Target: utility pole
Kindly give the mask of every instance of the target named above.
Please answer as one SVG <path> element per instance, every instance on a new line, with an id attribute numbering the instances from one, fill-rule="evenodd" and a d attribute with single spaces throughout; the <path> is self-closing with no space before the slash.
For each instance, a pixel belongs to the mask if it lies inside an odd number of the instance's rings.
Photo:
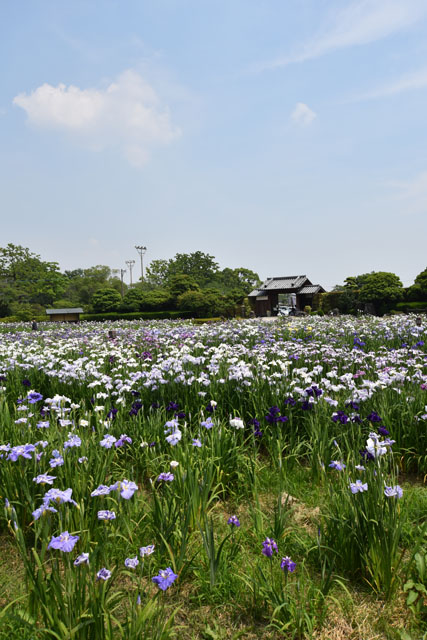
<path id="1" fill-rule="evenodd" d="M 143 266 L 143 257 L 145 254 L 147 250 L 147 247 L 145 246 L 139 245 L 135 245 L 135 247 L 138 252 L 140 256 L 141 268 L 141 282 L 142 284 L 144 279 Z"/>
<path id="2" fill-rule="evenodd" d="M 129 269 L 130 275 L 130 287 L 132 287 L 132 270 L 135 263 L 135 260 L 128 260 L 126 261 L 125 261 Z"/>
<path id="3" fill-rule="evenodd" d="M 126 270 L 124 269 L 120 269 L 121 285 L 121 293 L 122 299 L 124 296 L 124 288 L 123 277 L 126 272 Z"/>

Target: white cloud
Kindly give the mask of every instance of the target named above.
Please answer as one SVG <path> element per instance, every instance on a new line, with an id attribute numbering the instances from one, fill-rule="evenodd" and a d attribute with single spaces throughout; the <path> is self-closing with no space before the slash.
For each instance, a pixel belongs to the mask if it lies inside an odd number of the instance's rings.
<path id="1" fill-rule="evenodd" d="M 69 134 L 82 145 L 95 151 L 100 151 L 107 148 L 119 149 L 133 166 L 141 166 L 145 164 L 153 147 L 168 144 L 182 133 L 179 129 L 172 124 L 168 108 L 162 105 L 154 89 L 135 71 L 127 70 L 105 89 L 84 89 L 71 85 L 60 84 L 55 87 L 47 83 L 42 85 L 29 94 L 22 93 L 14 98 L 13 103 L 26 111 L 29 123 L 37 127 L 61 131 Z"/>
<path id="2" fill-rule="evenodd" d="M 318 33 L 309 41 L 289 55 L 257 66 L 260 70 L 279 67 L 316 58 L 336 50 L 348 47 L 368 44 L 387 37 L 399 31 L 406 29 L 427 14 L 427 3 L 423 0 L 354 0 L 345 7 L 331 14 Z"/>
<path id="3" fill-rule="evenodd" d="M 309 126 L 314 120 L 318 115 L 304 103 L 298 102 L 290 116 L 294 123 L 298 125 L 305 126 Z"/>
<path id="4" fill-rule="evenodd" d="M 410 74 L 406 74 L 397 79 L 393 82 L 379 87 L 370 91 L 357 96 L 348 102 L 357 102 L 391 96 L 407 91 L 419 89 L 423 88 L 427 86 L 427 69 L 423 69 Z"/>

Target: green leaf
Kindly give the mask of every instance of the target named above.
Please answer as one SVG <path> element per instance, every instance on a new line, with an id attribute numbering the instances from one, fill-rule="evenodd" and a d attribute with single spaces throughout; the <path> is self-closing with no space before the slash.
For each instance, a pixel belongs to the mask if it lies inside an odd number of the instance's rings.
<path id="1" fill-rule="evenodd" d="M 408 595 L 407 602 L 406 600 L 408 606 L 414 603 L 417 599 L 419 594 L 415 591 L 410 591 Z"/>

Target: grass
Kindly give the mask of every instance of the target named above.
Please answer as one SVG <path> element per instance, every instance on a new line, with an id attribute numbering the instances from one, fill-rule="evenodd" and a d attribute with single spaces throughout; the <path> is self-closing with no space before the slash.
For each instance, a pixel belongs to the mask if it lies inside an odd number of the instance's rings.
<path id="1" fill-rule="evenodd" d="M 175 622 L 175 629 L 182 640 L 210 639 L 227 640 L 237 638 L 275 640 L 285 637 L 282 632 L 267 628 L 268 617 L 262 607 L 255 610 L 244 583 L 241 579 L 240 566 L 224 573 L 215 588 L 210 588 L 206 563 L 201 565 L 199 580 L 185 582 L 177 593 L 171 593 L 166 606 L 170 612 L 179 607 Z M 390 603 L 386 603 L 361 584 L 355 585 L 343 579 L 334 584 L 328 596 L 326 617 L 321 629 L 316 630 L 311 637 L 316 640 L 400 640 L 400 631 L 414 626 L 414 633 L 421 633 L 401 594 Z M 287 508 L 288 528 L 284 532 L 285 539 L 294 553 L 303 553 L 313 543 L 321 505 L 324 497 L 318 487 L 307 482 L 308 469 L 297 468 L 289 483 L 298 497 L 284 491 L 283 498 Z M 24 576 L 19 556 L 11 538 L 6 533 L 0 537 L 0 608 L 24 594 Z M 0 627 L 0 639 L 23 638 L 27 640 L 46 639 L 47 635 L 37 632 L 31 624 L 22 621 L 23 606 L 18 604 L 9 610 Z M 417 483 L 405 483 L 404 487 L 409 514 L 408 531 L 420 524 L 426 515 L 427 488 Z M 241 529 L 252 542 L 238 561 L 250 563 L 258 553 L 258 549 L 249 550 L 255 543 L 256 536 L 251 533 L 253 515 L 249 503 L 240 505 L 239 514 Z M 275 495 L 264 489 L 260 494 L 258 503 L 261 509 L 264 522 L 271 522 L 276 504 Z M 215 520 L 223 523 L 227 514 L 234 512 L 236 505 L 233 501 L 217 504 L 214 510 Z M 319 579 L 314 562 L 310 570 L 314 581 Z M 118 582 L 117 588 L 126 587 L 126 583 Z M 421 636 L 413 635 L 414 640 Z"/>
<path id="2" fill-rule="evenodd" d="M 101 327 L 51 328 L 38 336 L 27 333 L 6 334 L 0 345 L 1 400 L 0 497 L 9 499 L 0 526 L 0 606 L 14 605 L 0 613 L 0 638 L 67 638 L 72 626 L 77 640 L 143 640 L 248 638 L 400 640 L 404 629 L 417 640 L 427 631 L 421 608 L 408 607 L 403 589 L 406 580 L 413 577 L 413 554 L 422 545 L 427 511 L 425 439 L 425 389 L 421 383 L 426 354 L 410 326 L 365 323 L 357 326 L 357 341 L 373 351 L 354 349 L 355 320 L 321 321 L 313 328 L 306 319 L 291 326 L 249 323 L 193 326 L 170 323 L 140 325 L 119 324 L 114 343 Z M 50 501 L 58 512 L 35 516 L 50 486 L 34 483 L 36 475 L 47 471 L 55 476 L 54 490 L 72 490 L 73 502 Z M 380 419 L 397 442 L 385 444 L 381 456 L 361 460 L 360 453 Z M 66 530 L 80 536 L 72 553 L 47 548 L 50 540 Z M 179 576 L 166 592 L 159 591 L 151 578 L 168 566 Z M 155 544 L 155 554 L 141 559 L 136 571 L 125 567 L 125 558 L 136 556 L 141 545 Z M 279 547 L 271 558 L 262 553 L 265 538 L 273 539 Z M 110 523 L 100 522 L 98 510 L 113 509 L 117 516 Z M 121 496 L 124 478 L 136 483 L 134 496 Z M 72 566 L 81 552 L 90 552 L 90 565 Z M 370 487 L 357 494 L 349 489 L 361 477 Z M 280 558 L 289 556 L 296 562 L 296 571 L 288 573 Z M 106 583 L 96 576 L 102 566 L 114 573 Z M 107 485 L 107 495 L 90 495 L 100 484 Z M 356 398 L 368 387 L 376 389 L 366 400 Z M 159 482 L 157 478 L 173 470 L 174 480 Z M 239 518 L 239 528 L 227 523 L 232 514 Z M 154 391 L 149 386 L 152 369 L 157 377 Z M 117 443 L 106 449 L 107 433 Z M 10 351 L 19 366 L 8 366 Z M 403 498 L 396 498 L 398 485 L 403 486 Z M 381 382 L 388 376 L 396 378 L 388 385 Z M 404 381 L 400 371 L 411 371 Z"/>

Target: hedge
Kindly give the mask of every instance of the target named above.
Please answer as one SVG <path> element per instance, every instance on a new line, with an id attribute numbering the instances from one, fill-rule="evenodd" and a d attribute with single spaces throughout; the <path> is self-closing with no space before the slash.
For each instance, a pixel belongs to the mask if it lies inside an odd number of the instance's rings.
<path id="1" fill-rule="evenodd" d="M 208 324 L 222 321 L 222 317 L 214 317 L 210 318 L 194 318 L 192 319 L 192 323 L 196 325 Z"/>
<path id="2" fill-rule="evenodd" d="M 83 321 L 104 321 L 127 320 L 159 319 L 172 319 L 183 318 L 190 319 L 194 314 L 188 312 L 174 311 L 148 311 L 146 312 L 138 312 L 122 313 L 118 312 L 85 314 L 81 314 L 80 319 Z"/>
<path id="3" fill-rule="evenodd" d="M 396 310 L 412 312 L 419 310 L 422 311 L 427 311 L 427 301 L 413 301 L 411 302 L 400 302 L 395 305 Z"/>

